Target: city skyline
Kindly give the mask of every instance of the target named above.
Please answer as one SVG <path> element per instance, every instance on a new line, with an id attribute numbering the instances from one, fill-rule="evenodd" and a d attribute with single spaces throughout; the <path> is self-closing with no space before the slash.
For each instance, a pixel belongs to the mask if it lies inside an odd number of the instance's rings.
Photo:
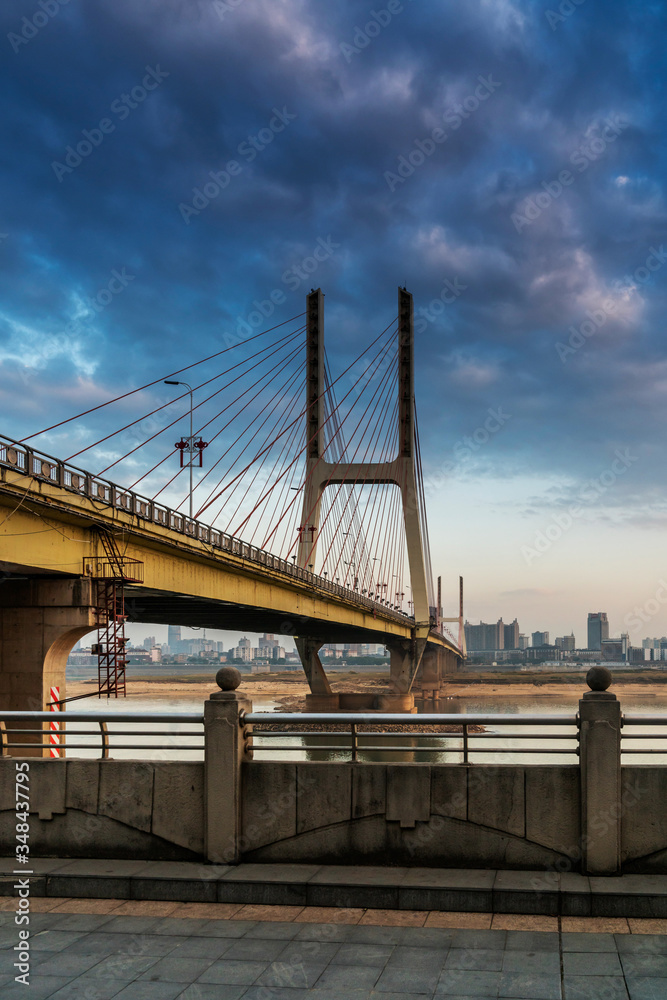
<path id="1" fill-rule="evenodd" d="M 183 640 L 191 640 L 203 637 L 204 630 L 207 639 L 217 642 L 223 642 L 225 651 L 238 645 L 240 639 L 249 637 L 253 646 L 257 646 L 260 636 L 266 633 L 255 633 L 247 631 L 228 631 L 213 629 L 192 629 L 183 625 L 181 629 L 181 636 Z M 128 623 L 125 629 L 132 646 L 141 647 L 145 639 L 154 634 L 158 645 L 168 645 L 168 630 L 174 626 L 161 625 Z M 291 651 L 295 648 L 293 637 L 286 635 L 276 635 L 282 646 Z M 90 640 L 86 635 L 82 641 L 82 645 L 86 645 L 95 640 L 92 632 Z"/>

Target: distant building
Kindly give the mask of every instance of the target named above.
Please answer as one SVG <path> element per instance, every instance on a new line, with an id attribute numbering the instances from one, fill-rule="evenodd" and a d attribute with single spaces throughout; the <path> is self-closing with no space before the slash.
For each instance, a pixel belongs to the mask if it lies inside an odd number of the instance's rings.
<path id="1" fill-rule="evenodd" d="M 541 632 L 540 631 L 532 633 L 532 646 L 535 647 L 549 645 L 549 631 Z"/>
<path id="2" fill-rule="evenodd" d="M 233 651 L 233 657 L 236 659 L 240 659 L 246 662 L 250 662 L 253 658 L 253 651 L 251 641 L 246 637 L 242 637 L 239 641 L 238 646 Z"/>
<path id="3" fill-rule="evenodd" d="M 168 633 L 167 644 L 171 653 L 173 654 L 180 651 L 180 645 L 182 637 L 181 634 L 181 626 L 168 625 Z"/>
<path id="4" fill-rule="evenodd" d="M 534 645 L 528 648 L 525 652 L 525 657 L 527 662 L 538 661 L 559 661 L 562 657 L 562 652 L 559 648 L 552 644 L 546 643 L 538 645 Z"/>
<path id="5" fill-rule="evenodd" d="M 150 651 L 156 644 L 156 636 L 149 636 L 144 639 L 143 644 L 144 649 Z"/>
<path id="6" fill-rule="evenodd" d="M 158 663 L 162 661 L 162 649 L 159 645 L 154 645 L 151 649 L 151 662 Z"/>
<path id="7" fill-rule="evenodd" d="M 627 636 L 624 635 L 618 638 L 603 638 L 601 641 L 601 660 L 612 662 L 626 662 L 627 658 L 628 646 Z"/>
<path id="8" fill-rule="evenodd" d="M 642 641 L 642 647 L 645 649 L 654 649 L 659 650 L 667 645 L 667 637 L 664 636 L 660 638 L 647 638 Z"/>
<path id="9" fill-rule="evenodd" d="M 562 654 L 563 658 L 569 661 L 580 662 L 584 663 L 591 662 L 597 662 L 600 658 L 600 652 L 586 649 L 575 649 L 571 651 L 563 651 Z"/>
<path id="10" fill-rule="evenodd" d="M 587 627 L 588 643 L 588 649 L 595 650 L 601 650 L 602 646 L 602 641 L 609 638 L 609 625 L 607 615 L 605 612 L 588 613 Z"/>
<path id="11" fill-rule="evenodd" d="M 516 617 L 511 624 L 504 624 L 504 649 L 519 649 L 520 628 Z"/>
<path id="12" fill-rule="evenodd" d="M 468 651 L 498 650 L 505 648 L 505 627 L 501 618 L 497 623 L 491 624 L 480 622 L 477 626 L 467 622 L 464 624 L 466 643 Z"/>
<path id="13" fill-rule="evenodd" d="M 518 648 L 522 650 L 529 648 L 530 644 L 530 640 L 528 636 L 524 634 L 520 634 Z"/>
<path id="14" fill-rule="evenodd" d="M 260 650 L 263 656 L 270 656 L 273 650 L 279 647 L 279 640 L 272 634 L 264 634 L 259 637 L 257 650 Z"/>
<path id="15" fill-rule="evenodd" d="M 526 650 L 526 657 L 527 661 L 559 661 L 562 657 L 562 652 L 558 647 L 547 642 L 532 646 Z"/>

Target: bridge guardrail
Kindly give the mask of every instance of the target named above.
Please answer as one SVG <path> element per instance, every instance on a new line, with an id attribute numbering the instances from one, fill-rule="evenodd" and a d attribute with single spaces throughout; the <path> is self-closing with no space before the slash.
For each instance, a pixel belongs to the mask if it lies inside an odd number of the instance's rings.
<path id="1" fill-rule="evenodd" d="M 9 752 L 24 749 L 47 749 L 53 751 L 65 750 L 68 758 L 72 756 L 71 751 L 88 751 L 100 749 L 99 759 L 108 759 L 113 751 L 147 751 L 151 754 L 156 751 L 172 753 L 177 756 L 184 751 L 200 751 L 204 755 L 204 713 L 175 713 L 61 712 L 58 717 L 61 726 L 57 748 L 50 742 L 48 725 L 54 718 L 51 712 L 0 711 L 0 756 L 7 756 Z M 143 742 L 118 742 L 118 737 L 132 737 Z M 182 730 L 172 728 L 180 723 L 199 728 Z M 71 728 L 72 723 L 83 723 L 93 728 Z M 131 725 L 132 729 L 117 729 L 114 724 Z M 198 738 L 198 743 L 182 742 L 194 737 Z M 6 728 L 9 721 L 11 728 Z M 13 727 L 18 722 L 20 727 Z"/>
<path id="2" fill-rule="evenodd" d="M 667 717 L 663 715 L 629 713 L 622 715 L 621 744 L 621 756 L 633 756 L 648 754 L 661 754 L 667 757 Z M 638 731 L 639 727 L 648 729 L 649 731 Z M 655 741 L 661 741 L 661 745 L 657 746 Z M 656 730 L 661 726 L 663 727 L 662 732 Z M 643 745 L 648 742 L 649 746 Z"/>
<path id="3" fill-rule="evenodd" d="M 363 752 L 374 754 L 404 752 L 453 757 L 457 763 L 474 763 L 474 755 L 520 755 L 547 754 L 568 755 L 576 764 L 579 756 L 577 715 L 438 714 L 280 713 L 252 713 L 241 716 L 247 750 L 289 753 L 308 751 L 332 751 L 349 753 L 351 760 L 356 761 Z M 501 733 L 496 730 L 525 726 L 545 728 L 545 732 Z M 313 731 L 312 726 L 337 726 L 336 731 Z M 456 727 L 456 731 L 422 732 L 429 729 L 445 727 Z M 349 742 L 325 742 L 328 737 L 345 737 Z M 520 745 L 497 746 L 492 744 L 507 740 Z M 547 732 L 546 727 L 568 731 Z M 417 748 L 413 742 L 417 736 L 421 742 Z M 297 738 L 300 742 L 279 743 Z M 262 726 L 258 730 L 248 726 Z M 430 746 L 425 740 L 434 740 Z M 386 744 L 388 738 L 395 741 Z"/>
<path id="4" fill-rule="evenodd" d="M 486 713 L 410 715 L 406 713 L 240 713 L 239 720 L 248 754 L 261 751 L 298 756 L 306 752 L 333 752 L 340 758 L 356 761 L 368 754 L 373 761 L 392 758 L 386 755 L 405 752 L 430 758 L 436 755 L 440 762 L 467 764 L 523 763 L 534 755 L 557 755 L 563 764 L 579 762 L 579 734 L 577 714 L 529 714 L 517 715 Z M 98 749 L 100 759 L 107 759 L 119 750 L 128 757 L 127 751 L 140 751 L 145 760 L 163 752 L 176 759 L 183 751 L 205 753 L 204 713 L 200 712 L 146 713 L 65 711 L 58 717 L 61 724 L 59 749 L 68 757 L 85 756 Z M 48 724 L 54 720 L 51 712 L 0 711 L 0 757 L 22 749 L 53 749 Z M 663 763 L 667 756 L 667 715 L 624 715 L 623 727 L 633 727 L 633 731 L 622 735 L 621 759 L 624 764 L 636 764 L 636 755 L 651 755 L 645 763 Z M 130 736 L 142 742 L 119 742 Z M 89 728 L 72 728 L 80 722 Z M 515 732 L 530 727 L 532 731 Z"/>
<path id="5" fill-rule="evenodd" d="M 90 499 L 94 503 L 103 503 L 211 545 L 213 549 L 221 549 L 263 566 L 268 566 L 280 572 L 343 598 L 362 607 L 381 612 L 384 616 L 401 623 L 414 622 L 414 618 L 381 601 L 375 601 L 353 589 L 343 586 L 297 566 L 292 562 L 258 548 L 196 520 L 191 520 L 182 514 L 80 468 L 65 463 L 38 450 L 20 445 L 6 438 L 0 440 L 0 466 L 22 473 L 39 482 L 46 482 Z"/>

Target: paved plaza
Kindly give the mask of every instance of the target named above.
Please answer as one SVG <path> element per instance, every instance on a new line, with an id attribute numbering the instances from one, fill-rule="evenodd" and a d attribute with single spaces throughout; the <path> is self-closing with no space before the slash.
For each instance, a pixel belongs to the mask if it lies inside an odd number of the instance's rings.
<path id="1" fill-rule="evenodd" d="M 153 901 L 35 899 L 30 925 L 30 985 L 13 982 L 17 930 L 12 909 L 16 901 L 5 898 L 0 916 L 0 997 L 63 1000 L 305 1000 L 413 1000 L 444 997 L 459 1000 L 667 1000 L 667 921 L 539 917 L 284 907 L 183 904 Z"/>

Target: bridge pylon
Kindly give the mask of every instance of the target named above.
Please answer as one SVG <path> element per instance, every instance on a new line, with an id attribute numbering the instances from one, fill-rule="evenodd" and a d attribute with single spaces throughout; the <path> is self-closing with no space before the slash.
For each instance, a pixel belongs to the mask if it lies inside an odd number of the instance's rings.
<path id="1" fill-rule="evenodd" d="M 307 449 L 301 520 L 297 553 L 297 563 L 305 569 L 314 568 L 319 537 L 322 496 L 326 487 L 341 484 L 393 484 L 400 488 L 415 617 L 412 639 L 407 642 L 389 642 L 391 686 L 396 694 L 396 708 L 409 707 L 411 689 L 434 623 L 430 603 L 417 480 L 414 400 L 414 312 L 412 294 L 398 287 L 398 367 L 397 390 L 399 418 L 398 452 L 392 460 L 384 462 L 329 462 L 325 457 L 326 445 L 324 431 L 324 323 L 323 292 L 318 288 L 307 295 L 306 308 Z M 316 651 L 327 640 L 323 638 L 316 648 L 297 639 L 297 645 L 312 693 L 323 705 L 332 692 Z"/>

